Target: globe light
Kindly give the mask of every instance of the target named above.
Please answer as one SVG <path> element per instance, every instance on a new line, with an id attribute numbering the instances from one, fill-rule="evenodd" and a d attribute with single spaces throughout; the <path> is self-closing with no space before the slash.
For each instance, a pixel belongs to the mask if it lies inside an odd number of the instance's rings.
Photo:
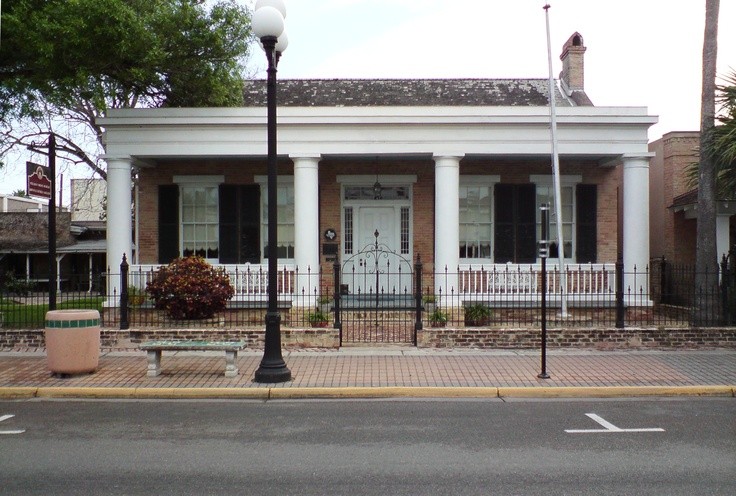
<path id="1" fill-rule="evenodd" d="M 286 49 L 288 45 L 288 37 L 286 33 L 286 31 L 283 31 L 281 35 L 279 36 L 275 47 L 275 51 L 279 53 L 283 53 Z"/>
<path id="2" fill-rule="evenodd" d="M 277 38 L 284 32 L 284 19 L 280 11 L 273 7 L 269 6 L 264 6 L 255 11 L 252 18 L 252 28 L 255 35 L 259 39 L 270 36 Z"/>
<path id="3" fill-rule="evenodd" d="M 258 0 L 255 5 L 254 10 L 256 11 L 263 7 L 269 6 L 277 9 L 281 14 L 284 19 L 286 18 L 286 9 L 285 4 L 283 0 Z"/>

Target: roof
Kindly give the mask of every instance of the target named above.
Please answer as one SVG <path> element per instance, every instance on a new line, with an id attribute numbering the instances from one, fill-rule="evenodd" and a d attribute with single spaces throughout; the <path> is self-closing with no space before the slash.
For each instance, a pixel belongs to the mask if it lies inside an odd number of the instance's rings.
<path id="1" fill-rule="evenodd" d="M 100 240 L 76 240 L 73 244 L 64 246 L 57 246 L 56 251 L 57 254 L 85 253 L 106 253 L 106 242 L 105 238 Z M 0 253 L 7 254 L 11 253 L 30 254 L 39 254 L 48 253 L 48 244 L 41 247 L 37 246 L 27 247 L 20 246 L 16 247 L 9 247 L 7 246 L 0 248 Z"/>
<path id="2" fill-rule="evenodd" d="M 549 81 L 545 79 L 286 79 L 278 81 L 278 105 L 289 107 L 359 107 L 382 106 L 547 106 L 549 102 Z M 246 80 L 244 86 L 245 107 L 266 106 L 266 80 Z M 567 107 L 576 105 L 573 101 L 562 96 L 559 89 L 555 87 L 556 105 Z"/>
<path id="3" fill-rule="evenodd" d="M 668 208 L 672 209 L 676 211 L 684 210 L 690 207 L 697 205 L 698 201 L 698 187 L 674 198 L 672 204 Z M 725 203 L 732 202 L 736 199 L 730 198 L 732 199 L 720 197 L 715 201 Z"/>

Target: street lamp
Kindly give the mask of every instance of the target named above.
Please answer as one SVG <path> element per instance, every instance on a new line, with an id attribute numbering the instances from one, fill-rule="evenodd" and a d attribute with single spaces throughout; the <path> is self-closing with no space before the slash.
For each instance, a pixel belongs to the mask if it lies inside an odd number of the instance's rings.
<path id="1" fill-rule="evenodd" d="M 264 383 L 279 383 L 291 380 L 291 373 L 282 357 L 280 324 L 281 318 L 277 305 L 277 172 L 276 82 L 277 65 L 281 54 L 286 48 L 287 40 L 284 31 L 285 6 L 283 0 L 257 0 L 252 20 L 252 28 L 254 33 L 260 40 L 268 60 L 267 97 L 268 185 L 267 191 L 268 215 L 268 304 L 265 320 L 265 332 L 264 355 L 254 378 L 255 382 Z"/>

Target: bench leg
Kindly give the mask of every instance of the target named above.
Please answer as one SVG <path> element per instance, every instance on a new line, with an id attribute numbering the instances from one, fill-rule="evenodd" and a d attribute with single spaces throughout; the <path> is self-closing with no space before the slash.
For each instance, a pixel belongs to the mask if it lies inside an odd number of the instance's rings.
<path id="1" fill-rule="evenodd" d="M 155 377 L 160 375 L 161 370 L 160 366 L 161 358 L 161 350 L 147 350 L 147 364 L 148 362 L 147 375 L 149 377 Z"/>
<path id="2" fill-rule="evenodd" d="M 238 374 L 238 369 L 236 364 L 237 354 L 237 350 L 231 351 L 226 351 L 226 358 L 225 377 L 236 377 Z"/>

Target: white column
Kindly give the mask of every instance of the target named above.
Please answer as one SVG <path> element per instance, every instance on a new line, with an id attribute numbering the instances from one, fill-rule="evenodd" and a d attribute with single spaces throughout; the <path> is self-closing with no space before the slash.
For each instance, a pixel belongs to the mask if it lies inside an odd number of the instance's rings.
<path id="1" fill-rule="evenodd" d="M 318 164 L 321 156 L 297 156 L 291 157 L 294 163 L 294 170 L 295 210 L 294 214 L 295 230 L 295 263 L 299 271 L 299 275 L 296 282 L 296 294 L 301 295 L 303 290 L 311 296 L 302 304 L 314 306 L 314 294 L 320 292 L 319 283 L 320 260 L 319 255 L 319 189 Z"/>
<path id="2" fill-rule="evenodd" d="M 646 272 L 649 261 L 649 156 L 643 155 L 641 156 L 624 156 L 623 161 L 623 254 L 624 270 L 626 274 L 624 282 L 624 290 L 638 293 L 642 291 L 647 295 L 649 291 Z M 636 276 L 634 276 L 634 269 L 636 269 Z"/>
<path id="3" fill-rule="evenodd" d="M 132 224 L 131 207 L 132 203 L 131 190 L 132 183 L 131 176 L 131 157 L 106 157 L 107 167 L 107 263 L 112 274 L 119 274 L 123 254 L 127 256 L 128 263 L 132 263 Z M 113 276 L 111 281 L 108 281 L 108 296 L 112 296 L 113 289 L 119 296 L 120 290 L 119 277 Z"/>
<path id="4" fill-rule="evenodd" d="M 447 268 L 449 277 L 435 277 L 435 292 L 444 296 L 458 291 L 457 282 L 457 275 L 459 260 L 459 165 L 463 154 L 455 154 L 441 155 L 434 155 L 435 165 L 435 227 L 434 240 L 435 252 L 434 257 L 435 273 L 440 274 Z"/>

